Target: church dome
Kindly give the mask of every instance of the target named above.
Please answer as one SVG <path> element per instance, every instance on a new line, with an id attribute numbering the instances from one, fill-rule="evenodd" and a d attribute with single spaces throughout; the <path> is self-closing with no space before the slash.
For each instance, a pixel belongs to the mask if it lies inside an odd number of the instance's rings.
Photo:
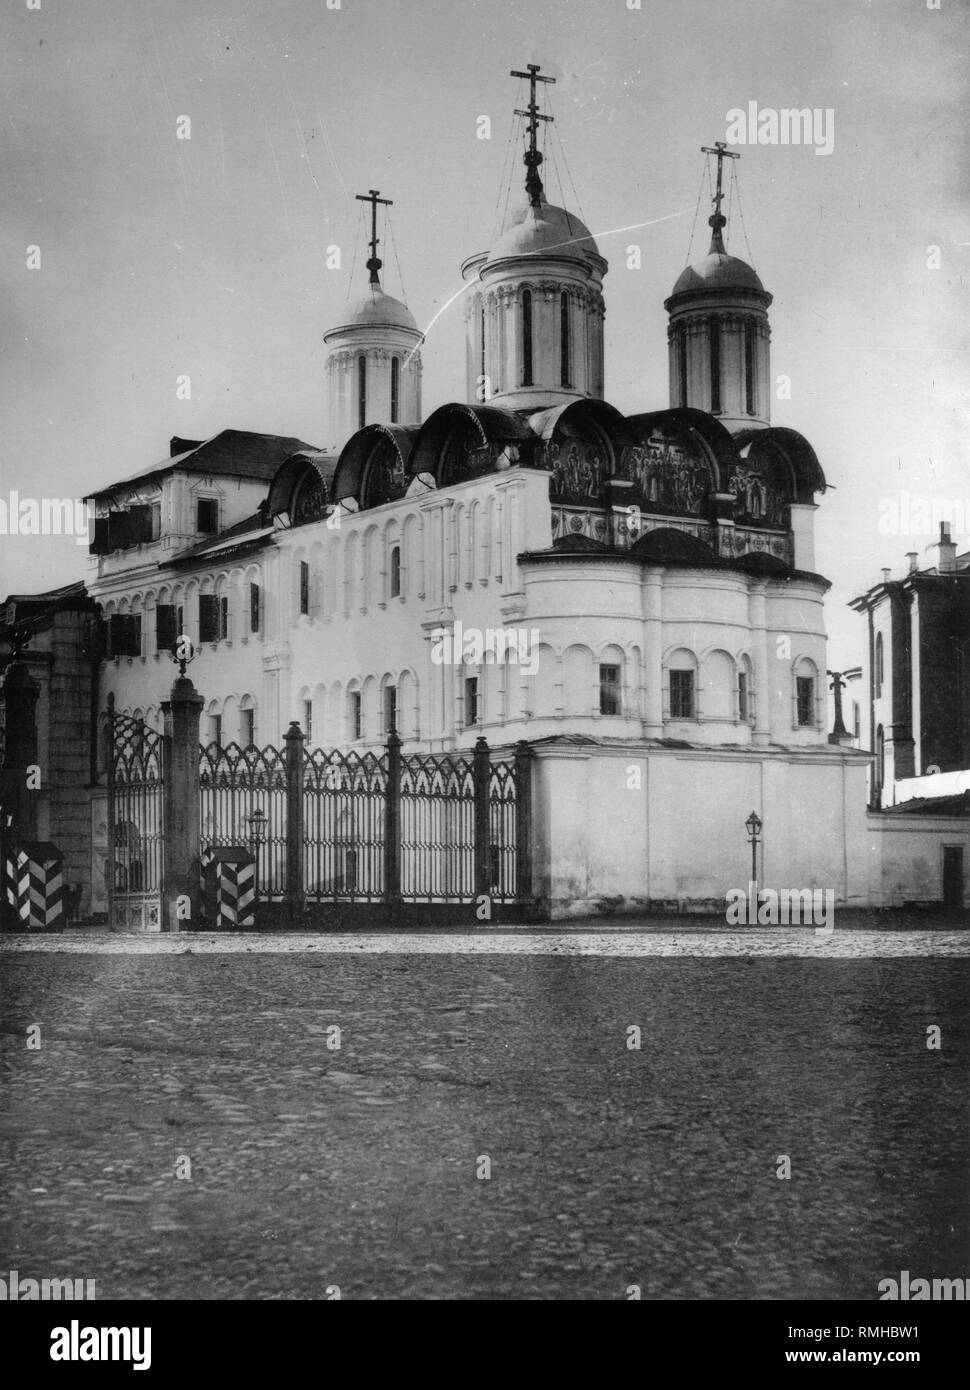
<path id="1" fill-rule="evenodd" d="M 724 252 L 712 249 L 702 260 L 684 270 L 679 277 L 673 289 L 671 297 L 691 291 L 738 290 L 765 293 L 763 284 L 754 269 L 745 262 Z"/>
<path id="2" fill-rule="evenodd" d="M 342 322 L 330 330 L 328 334 L 352 328 L 378 328 L 393 327 L 419 332 L 415 319 L 404 303 L 384 292 L 380 286 L 371 286 L 363 296 L 350 305 Z"/>
<path id="3" fill-rule="evenodd" d="M 526 205 L 513 214 L 512 221 L 488 253 L 487 263 L 491 264 L 503 259 L 534 255 L 557 254 L 584 258 L 590 255 L 600 258 L 600 254 L 591 233 L 579 218 L 560 207 L 542 201 L 538 206 Z"/>

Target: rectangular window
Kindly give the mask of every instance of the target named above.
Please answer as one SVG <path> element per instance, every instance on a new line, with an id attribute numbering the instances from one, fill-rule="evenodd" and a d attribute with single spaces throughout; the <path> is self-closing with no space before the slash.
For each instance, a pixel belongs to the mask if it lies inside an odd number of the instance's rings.
<path id="1" fill-rule="evenodd" d="M 366 423 L 366 412 L 367 408 L 366 393 L 366 358 L 362 353 L 358 358 L 358 428 L 363 429 Z"/>
<path id="2" fill-rule="evenodd" d="M 390 559 L 390 598 L 400 596 L 401 590 L 401 554 L 399 545 L 391 548 Z"/>
<path id="3" fill-rule="evenodd" d="M 199 639 L 200 643 L 219 641 L 220 621 L 220 606 L 218 597 L 210 594 L 199 594 Z"/>
<path id="4" fill-rule="evenodd" d="M 749 701 L 748 676 L 746 672 L 741 672 L 739 675 L 738 694 L 739 718 L 742 722 L 746 722 L 749 717 Z"/>
<path id="5" fill-rule="evenodd" d="M 599 669 L 599 710 L 601 715 L 620 715 L 621 709 L 620 666 L 615 664 L 600 664 Z"/>
<path id="6" fill-rule="evenodd" d="M 718 413 L 721 408 L 720 357 L 720 330 L 717 318 L 709 321 L 710 368 L 711 386 L 711 413 Z"/>
<path id="7" fill-rule="evenodd" d="M 754 325 L 749 322 L 745 324 L 744 334 L 745 362 L 746 412 L 751 415 L 755 414 L 754 350 L 755 342 L 755 332 Z"/>
<path id="8" fill-rule="evenodd" d="M 389 734 L 392 730 L 397 731 L 397 693 L 396 686 L 385 686 L 384 697 L 384 720 L 385 734 Z"/>
<path id="9" fill-rule="evenodd" d="M 353 741 L 361 741 L 363 734 L 362 705 L 362 697 L 360 692 L 351 692 L 349 698 L 349 712 L 350 736 Z"/>
<path id="10" fill-rule="evenodd" d="M 527 386 L 532 385 L 533 364 L 532 313 L 532 294 L 529 289 L 525 289 L 522 294 L 522 385 Z"/>
<path id="11" fill-rule="evenodd" d="M 250 607 L 250 629 L 251 633 L 258 633 L 260 625 L 260 586 L 256 583 L 251 583 L 249 587 Z"/>
<path id="12" fill-rule="evenodd" d="M 860 736 L 860 707 L 858 702 L 853 702 L 852 711 L 853 737 L 859 740 Z"/>
<path id="13" fill-rule="evenodd" d="M 185 633 L 184 622 L 184 609 L 182 605 L 178 605 L 176 622 L 177 628 L 177 634 L 180 636 Z"/>
<path id="14" fill-rule="evenodd" d="M 680 405 L 686 407 L 688 403 L 688 372 L 687 339 L 685 330 L 682 326 L 678 331 L 678 370 L 680 393 Z"/>
<path id="15" fill-rule="evenodd" d="M 670 718 L 675 719 L 693 719 L 695 715 L 695 695 L 694 672 L 687 670 L 671 670 L 669 674 L 670 682 Z"/>
<path id="16" fill-rule="evenodd" d="M 228 597 L 222 596 L 219 602 L 219 635 L 221 640 L 227 639 L 229 635 L 229 614 Z"/>
<path id="17" fill-rule="evenodd" d="M 300 586 L 299 601 L 299 612 L 302 614 L 309 614 L 309 600 L 310 578 L 309 564 L 305 561 L 301 561 L 299 582 Z"/>
<path id="18" fill-rule="evenodd" d="M 471 727 L 478 724 L 478 706 L 479 698 L 478 677 L 467 677 L 464 683 L 464 719 L 465 727 Z"/>
<path id="19" fill-rule="evenodd" d="M 110 655 L 114 657 L 119 656 L 128 656 L 133 657 L 141 655 L 141 615 L 112 615 L 109 628 Z"/>
<path id="20" fill-rule="evenodd" d="M 242 732 L 244 744 L 247 747 L 255 745 L 255 709 L 246 709 L 242 711 Z"/>
<path id="21" fill-rule="evenodd" d="M 138 505 L 130 508 L 128 513 L 129 521 L 129 536 L 130 544 L 138 544 L 147 543 L 152 540 L 152 505 Z"/>
<path id="22" fill-rule="evenodd" d="M 216 534 L 218 530 L 219 506 L 217 499 L 207 499 L 199 498 L 196 504 L 196 530 L 204 534 Z"/>
<path id="23" fill-rule="evenodd" d="M 178 634 L 176 627 L 176 608 L 172 605 L 162 604 L 156 606 L 156 652 L 169 652 L 174 648 Z"/>
<path id="24" fill-rule="evenodd" d="M 395 355 L 391 360 L 391 390 L 390 413 L 391 423 L 397 423 L 399 415 L 400 359 Z"/>
<path id="25" fill-rule="evenodd" d="M 571 345 L 570 340 L 570 301 L 568 292 L 562 292 L 560 299 L 560 367 L 561 385 L 567 388 L 570 384 Z"/>
<path id="26" fill-rule="evenodd" d="M 815 725 L 814 692 L 815 682 L 813 677 L 807 676 L 798 676 L 796 680 L 797 723 L 801 728 Z"/>
<path id="27" fill-rule="evenodd" d="M 309 743 L 312 738 L 313 728 L 313 708 L 311 699 L 303 701 L 303 728 L 306 742 Z"/>
<path id="28" fill-rule="evenodd" d="M 210 744 L 214 744 L 220 748 L 222 745 L 222 715 L 212 715 L 210 718 Z"/>

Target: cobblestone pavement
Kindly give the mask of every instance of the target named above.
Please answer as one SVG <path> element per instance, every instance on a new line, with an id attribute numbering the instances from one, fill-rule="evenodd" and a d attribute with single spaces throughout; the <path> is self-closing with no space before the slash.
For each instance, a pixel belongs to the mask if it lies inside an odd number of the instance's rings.
<path id="1" fill-rule="evenodd" d="M 0 1118 L 0 1277 L 95 1277 L 100 1298 L 322 1298 L 336 1284 L 344 1298 L 623 1298 L 632 1283 L 648 1298 L 876 1298 L 878 1281 L 908 1268 L 913 1277 L 964 1277 L 968 1244 L 966 1111 L 970 968 L 963 934 L 845 934 L 817 943 L 809 928 L 802 946 L 776 932 L 681 936 L 678 953 L 665 932 L 646 939 L 583 934 L 516 932 L 449 939 L 445 936 L 96 938 L 84 933 L 3 942 Z M 791 1159 L 791 1179 L 778 1178 L 780 1155 Z M 932 1027 L 941 1029 L 939 1050 L 927 1046 Z"/>
<path id="2" fill-rule="evenodd" d="M 59 933 L 18 934 L 0 938 L 0 955 L 20 952 L 117 954 L 174 954 L 297 953 L 315 951 L 322 954 L 515 955 L 561 955 L 633 957 L 674 956 L 730 957 L 735 956 L 824 958 L 970 956 L 970 932 L 963 930 L 860 930 L 828 932 L 809 927 L 732 930 L 720 925 L 677 930 L 657 928 L 647 931 L 547 927 L 543 930 L 515 929 L 322 932 L 318 933 L 116 933 L 82 930 Z"/>

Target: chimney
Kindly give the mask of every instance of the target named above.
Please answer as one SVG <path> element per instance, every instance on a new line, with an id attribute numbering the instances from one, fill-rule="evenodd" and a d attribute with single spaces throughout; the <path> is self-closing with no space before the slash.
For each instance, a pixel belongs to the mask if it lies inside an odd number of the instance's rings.
<path id="1" fill-rule="evenodd" d="M 882 568 L 881 573 L 881 582 L 884 584 L 889 584 L 891 577 L 891 568 Z"/>
<path id="2" fill-rule="evenodd" d="M 949 523 L 940 521 L 940 537 L 936 543 L 927 549 L 937 551 L 936 569 L 939 574 L 952 573 L 956 567 L 956 554 L 957 548 L 950 537 Z"/>
<path id="3" fill-rule="evenodd" d="M 918 570 L 918 552 L 907 552 L 906 558 L 909 562 L 908 574 L 915 574 Z"/>

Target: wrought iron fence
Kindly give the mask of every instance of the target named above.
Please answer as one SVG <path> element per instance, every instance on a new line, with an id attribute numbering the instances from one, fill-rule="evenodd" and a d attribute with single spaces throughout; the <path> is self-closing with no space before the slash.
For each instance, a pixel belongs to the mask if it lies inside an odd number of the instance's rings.
<path id="1" fill-rule="evenodd" d="M 250 848 L 256 862 L 256 887 L 258 896 L 264 899 L 282 898 L 287 888 L 287 772 L 285 756 L 272 745 L 261 749 L 231 743 L 224 747 L 216 744 L 200 747 L 200 848 L 203 861 L 211 849 L 230 846 Z"/>
<path id="2" fill-rule="evenodd" d="M 113 697 L 109 696 L 107 712 L 108 862 L 106 875 L 110 923 L 124 927 L 159 927 L 161 923 L 161 900 L 164 878 L 164 804 L 165 748 L 163 736 L 139 719 L 116 713 Z"/>
<path id="3" fill-rule="evenodd" d="M 302 792 L 303 804 L 303 885 L 308 900 L 381 901 L 385 895 L 385 830 L 388 781 L 387 758 L 366 753 L 314 750 L 304 752 Z"/>
<path id="4" fill-rule="evenodd" d="M 402 754 L 400 737 L 392 730 L 382 754 L 306 749 L 298 723 L 291 723 L 281 748 L 197 743 L 199 697 L 184 676 L 172 688 L 179 715 L 165 705 L 165 736 L 108 704 L 108 885 L 111 922 L 126 926 L 160 926 L 163 897 L 172 923 L 202 919 L 191 905 L 200 893 L 198 870 L 218 848 L 248 848 L 255 857 L 257 898 L 284 902 L 286 920 L 298 921 L 307 902 L 466 903 L 485 895 L 499 902 L 524 903 L 531 901 L 531 749 L 518 744 L 513 758 L 495 760 L 482 737 L 471 753 Z"/>
<path id="5" fill-rule="evenodd" d="M 412 900 L 469 900 L 475 896 L 475 786 L 472 762 L 463 758 L 437 755 L 410 755 L 401 759 L 400 798 L 400 831 L 401 897 Z"/>

